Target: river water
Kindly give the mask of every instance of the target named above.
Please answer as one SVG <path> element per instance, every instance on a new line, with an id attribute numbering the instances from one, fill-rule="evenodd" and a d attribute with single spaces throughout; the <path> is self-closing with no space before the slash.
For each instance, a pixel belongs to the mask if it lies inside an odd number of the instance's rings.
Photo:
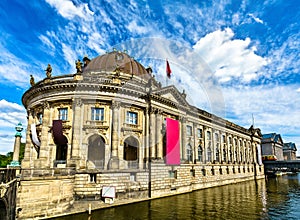
<path id="1" fill-rule="evenodd" d="M 159 199 L 123 206 L 95 211 L 89 217 L 86 213 L 65 217 L 59 219 L 68 220 L 106 220 L 110 219 L 117 220 L 143 220 L 147 219 L 156 220 L 187 220 L 192 219 L 199 220 L 203 219 L 207 220 L 212 219 L 232 219 L 236 220 L 268 219 L 276 220 L 293 219 L 300 219 L 300 174 L 286 175 L 274 178 L 270 178 L 266 181 L 264 180 L 252 181 L 224 186 L 201 190 L 190 193 Z"/>

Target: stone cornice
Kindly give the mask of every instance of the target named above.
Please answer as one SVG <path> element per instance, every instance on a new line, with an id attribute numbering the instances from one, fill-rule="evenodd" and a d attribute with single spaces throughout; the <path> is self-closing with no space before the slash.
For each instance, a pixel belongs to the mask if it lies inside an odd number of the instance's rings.
<path id="1" fill-rule="evenodd" d="M 131 77 L 127 75 L 120 75 L 118 79 L 120 79 L 120 84 L 113 84 L 113 74 L 107 73 L 93 73 L 84 75 L 82 80 L 74 80 L 74 75 L 68 75 L 56 77 L 52 77 L 51 79 L 45 79 L 37 83 L 24 93 L 22 100 L 23 104 L 26 108 L 31 102 L 31 100 L 37 100 L 37 99 L 45 101 L 47 100 L 55 102 L 55 96 L 68 95 L 64 97 L 72 99 L 73 95 L 81 96 L 82 94 L 89 95 L 91 91 L 97 93 L 101 93 L 101 92 L 118 94 L 122 95 L 126 94 L 126 95 L 143 99 L 149 104 L 153 101 L 171 108 L 167 112 L 172 109 L 176 109 L 180 112 L 185 112 L 188 116 L 208 122 L 213 127 L 214 125 L 219 126 L 238 132 L 258 138 L 260 138 L 259 132 L 258 134 L 256 129 L 254 134 L 252 130 L 250 130 L 242 127 L 210 113 L 196 107 L 190 105 L 186 100 L 184 94 L 179 92 L 175 86 L 162 87 L 156 87 L 152 92 L 151 88 L 147 87 L 148 83 L 143 79 L 135 76 Z M 177 100 L 176 102 L 163 96 L 165 94 L 171 94 Z M 47 98 L 51 96 L 51 100 Z M 147 93 L 147 88 L 150 89 Z"/>

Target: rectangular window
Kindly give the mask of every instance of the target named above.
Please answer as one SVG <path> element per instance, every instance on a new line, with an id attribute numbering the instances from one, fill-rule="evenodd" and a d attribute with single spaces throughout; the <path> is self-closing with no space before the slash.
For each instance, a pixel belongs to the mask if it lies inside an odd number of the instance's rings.
<path id="1" fill-rule="evenodd" d="M 59 110 L 58 108 L 59 114 L 59 120 L 67 120 L 68 118 L 68 108 L 60 108 Z"/>
<path id="2" fill-rule="evenodd" d="M 187 132 L 187 136 L 192 136 L 192 127 L 188 125 L 186 126 Z"/>
<path id="3" fill-rule="evenodd" d="M 218 133 L 215 133 L 215 141 L 219 142 L 219 137 Z"/>
<path id="4" fill-rule="evenodd" d="M 225 135 L 222 135 L 222 143 L 225 143 Z"/>
<path id="5" fill-rule="evenodd" d="M 209 131 L 207 131 L 207 140 L 211 140 L 211 132 Z"/>
<path id="6" fill-rule="evenodd" d="M 197 134 L 198 138 L 202 138 L 202 129 L 197 129 Z"/>
<path id="7" fill-rule="evenodd" d="M 104 121 L 104 108 L 98 108 L 92 107 L 91 110 L 91 120 L 96 121 Z"/>
<path id="8" fill-rule="evenodd" d="M 135 112 L 131 112 L 129 111 L 127 112 L 126 123 L 131 124 L 135 124 L 136 126 L 137 122 L 137 118 L 138 114 Z"/>

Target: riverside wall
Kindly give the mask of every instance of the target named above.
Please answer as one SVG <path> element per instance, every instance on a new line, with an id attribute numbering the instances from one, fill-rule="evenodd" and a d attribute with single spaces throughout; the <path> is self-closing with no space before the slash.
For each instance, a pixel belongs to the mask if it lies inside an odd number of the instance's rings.
<path id="1" fill-rule="evenodd" d="M 39 170 L 37 176 L 36 172 L 27 170 L 27 176 L 22 177 L 18 191 L 17 206 L 19 209 L 18 218 L 21 219 L 49 217 L 62 214 L 69 212 L 76 213 L 74 202 L 87 201 L 98 201 L 104 203 L 104 200 L 101 195 L 103 186 L 114 187 L 116 194 L 115 201 L 127 200 L 126 203 L 134 202 L 151 198 L 156 198 L 190 192 L 196 190 L 264 178 L 264 171 L 263 166 L 252 164 L 183 164 L 179 166 L 169 166 L 162 163 L 151 162 L 151 170 L 117 170 L 113 171 L 93 170 L 82 170 L 75 172 L 60 170 L 43 171 Z"/>

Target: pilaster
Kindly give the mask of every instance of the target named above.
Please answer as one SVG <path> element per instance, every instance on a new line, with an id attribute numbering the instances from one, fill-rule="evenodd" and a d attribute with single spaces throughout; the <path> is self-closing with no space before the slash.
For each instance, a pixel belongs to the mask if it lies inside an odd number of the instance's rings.
<path id="1" fill-rule="evenodd" d="M 119 148 L 119 128 L 120 120 L 119 122 L 120 114 L 120 102 L 114 101 L 113 101 L 111 106 L 112 112 L 112 129 L 111 148 L 111 157 L 109 163 L 110 170 L 111 169 L 118 169 L 119 167 L 118 146 Z"/>
<path id="2" fill-rule="evenodd" d="M 83 107 L 82 101 L 80 98 L 76 98 L 73 102 L 74 109 L 73 116 L 72 136 L 72 142 L 71 155 L 71 159 L 70 163 L 75 163 L 77 168 L 79 168 L 80 152 L 80 148 L 82 132 L 81 126 L 82 122 L 82 117 L 81 112 L 82 105 Z"/>
<path id="3" fill-rule="evenodd" d="M 155 109 L 153 108 L 151 108 L 149 113 L 150 115 L 150 134 L 149 139 L 150 137 L 150 144 L 149 142 L 150 148 L 150 156 L 152 159 L 155 158 L 156 153 L 155 151 L 155 147 L 156 141 L 155 143 L 156 131 L 156 126 L 155 113 Z"/>
<path id="4" fill-rule="evenodd" d="M 40 155 L 38 161 L 40 162 L 35 163 L 36 168 L 48 168 L 50 167 L 49 160 L 49 154 L 48 137 L 50 122 L 50 106 L 48 102 L 44 102 L 44 106 L 43 118 L 41 134 L 41 138 Z"/>
<path id="5" fill-rule="evenodd" d="M 162 111 L 160 110 L 158 110 L 156 116 L 156 151 L 157 159 L 163 159 L 163 146 L 162 125 Z"/>
<path id="6" fill-rule="evenodd" d="M 186 121 L 187 121 L 185 117 L 181 117 L 180 119 L 181 123 L 181 135 L 182 147 L 181 156 L 181 160 L 185 160 L 187 159 L 186 156 L 186 140 L 187 136 L 186 134 L 187 130 L 186 129 Z"/>
<path id="7" fill-rule="evenodd" d="M 21 164 L 22 168 L 29 168 L 32 166 L 30 165 L 31 159 L 31 152 L 33 149 L 31 148 L 32 144 L 31 137 L 30 138 L 31 128 L 31 124 L 34 123 L 33 115 L 33 111 L 29 109 L 27 111 L 27 116 L 28 122 L 26 132 L 26 142 L 25 146 L 24 157 Z"/>

